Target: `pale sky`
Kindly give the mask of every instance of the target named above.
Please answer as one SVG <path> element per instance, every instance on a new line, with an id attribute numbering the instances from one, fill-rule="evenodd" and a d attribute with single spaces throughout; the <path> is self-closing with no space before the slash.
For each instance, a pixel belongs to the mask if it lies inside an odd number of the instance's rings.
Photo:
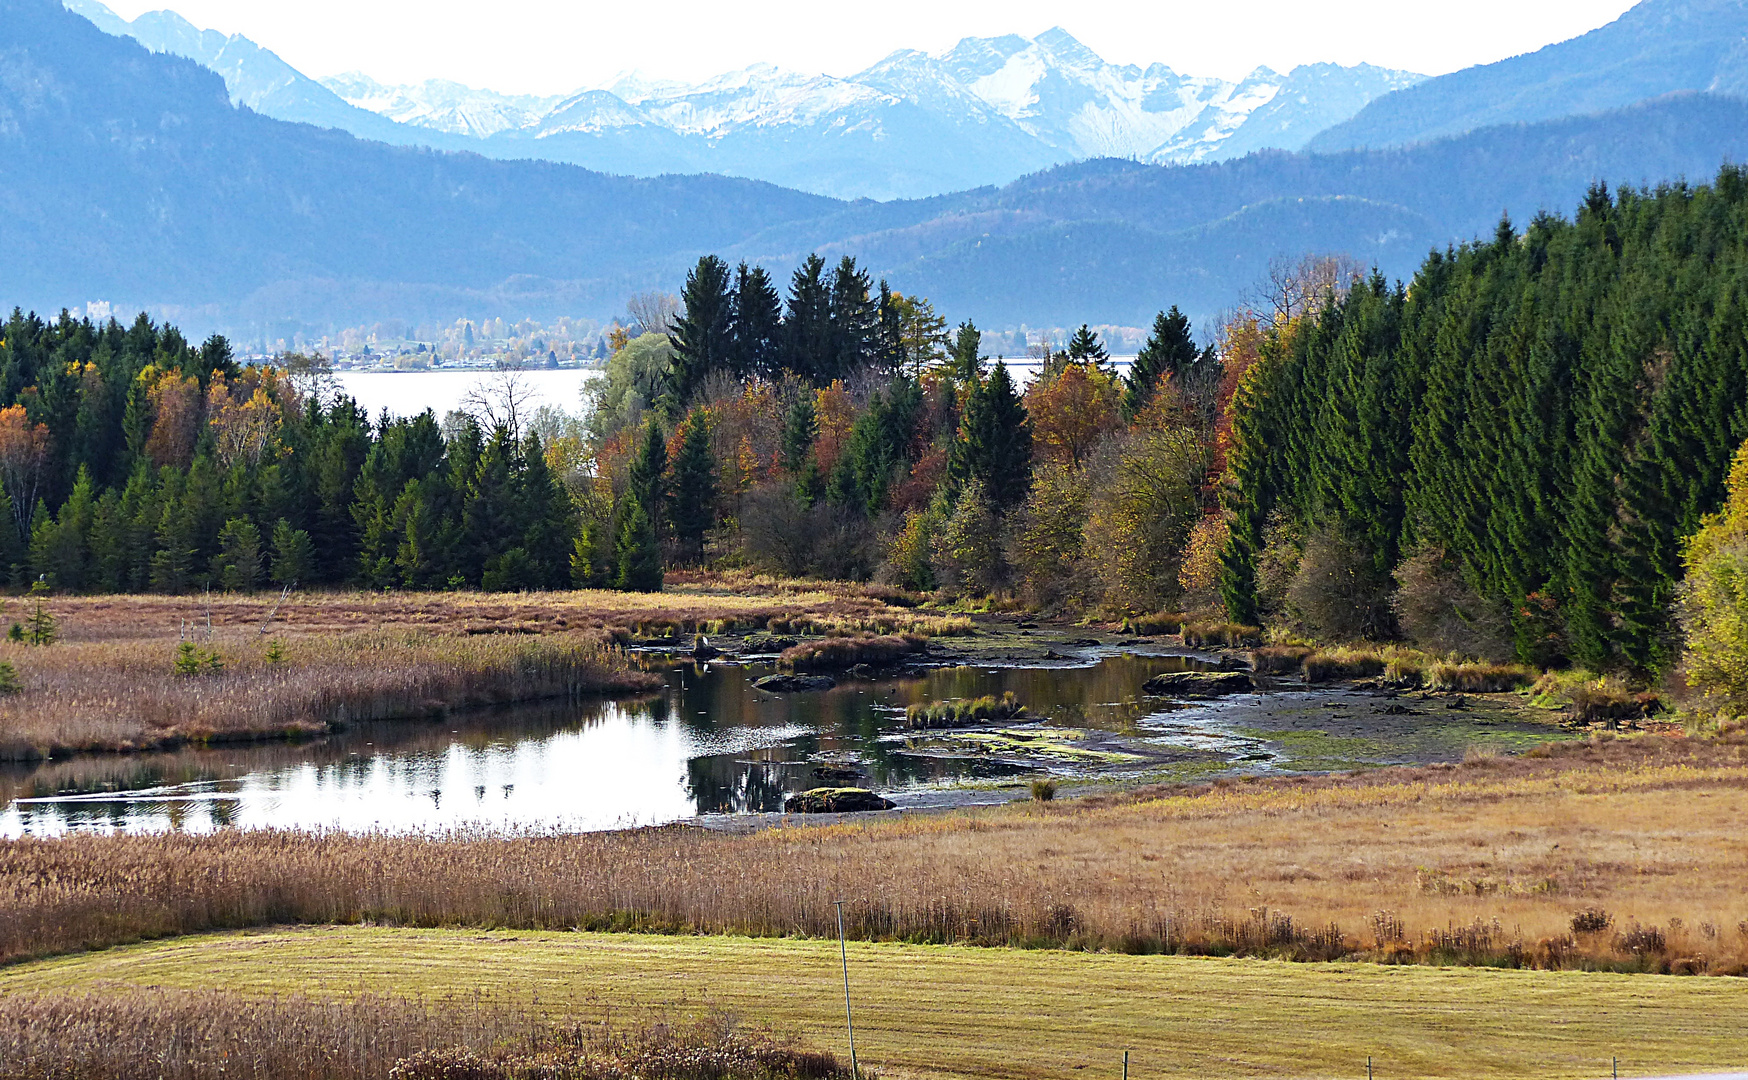
<path id="1" fill-rule="evenodd" d="M 388 84 L 443 78 L 509 93 L 560 93 L 601 82 L 627 68 L 690 82 L 761 61 L 812 74 L 851 75 L 898 48 L 943 49 L 965 36 L 1033 35 L 1059 24 L 1112 63 L 1164 63 L 1181 73 L 1236 78 L 1262 64 L 1283 72 L 1305 62 L 1371 63 L 1434 75 L 1536 49 L 1604 25 L 1633 5 L 1629 0 L 1340 0 L 1318 4 L 1300 0 L 1073 0 L 880 0 L 876 3 L 831 3 L 827 0 L 619 0 L 609 3 L 544 0 L 136 0 L 106 0 L 125 19 L 166 5 L 200 27 L 242 33 L 312 76 L 360 70 Z"/>

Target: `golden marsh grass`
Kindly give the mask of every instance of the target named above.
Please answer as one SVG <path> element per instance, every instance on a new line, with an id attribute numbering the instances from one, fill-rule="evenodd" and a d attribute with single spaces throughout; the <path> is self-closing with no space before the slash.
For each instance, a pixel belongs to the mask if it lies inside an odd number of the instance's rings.
<path id="1" fill-rule="evenodd" d="M 1461 766 L 1391 769 L 1345 777 L 1220 782 L 1204 788 L 1157 788 L 1129 796 L 1065 800 L 727 835 L 688 827 L 576 835 L 375 836 L 235 831 L 208 836 L 88 836 L 0 842 L 0 961 L 206 930 L 288 923 L 349 923 L 832 936 L 832 900 L 845 897 L 848 932 L 857 939 L 1315 958 L 1360 957 L 1396 963 L 1481 963 L 1534 967 L 1729 973 L 1748 971 L 1748 851 L 1739 829 L 1748 812 L 1748 747 L 1737 741 L 1645 737 L 1548 747 L 1524 759 L 1477 757 Z M 1575 912 L 1606 911 L 1606 930 L 1575 930 Z"/>

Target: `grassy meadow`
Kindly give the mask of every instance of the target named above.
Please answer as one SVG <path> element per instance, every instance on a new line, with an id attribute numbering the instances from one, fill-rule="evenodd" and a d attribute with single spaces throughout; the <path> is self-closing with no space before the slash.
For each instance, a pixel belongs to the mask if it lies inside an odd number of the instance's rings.
<path id="1" fill-rule="evenodd" d="M 1368 1054 L 1379 1077 L 1602 1077 L 1618 1055 L 1623 1076 L 1696 1071 L 1748 1059 L 1748 1033 L 1736 1019 L 1748 1005 L 1748 982 L 1656 976 L 1161 957 L 852 942 L 848 954 L 860 1063 L 890 1077 L 990 1077 L 1047 1080 L 1118 1075 L 1123 1049 L 1132 1050 L 1131 1076 L 1363 1076 Z M 455 1002 L 475 993 L 514 998 L 557 1016 L 665 1017 L 679 1021 L 715 1013 L 765 1023 L 846 1058 L 838 946 L 830 940 L 330 927 L 223 934 L 125 948 L 0 970 L 0 1008 L 26 993 L 124 995 L 143 987 L 280 999 L 299 996 L 404 995 Z"/>

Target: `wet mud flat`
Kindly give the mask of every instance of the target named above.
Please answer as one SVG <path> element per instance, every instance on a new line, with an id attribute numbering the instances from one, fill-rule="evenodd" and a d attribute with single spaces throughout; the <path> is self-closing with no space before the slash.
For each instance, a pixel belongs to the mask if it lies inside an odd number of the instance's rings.
<path id="1" fill-rule="evenodd" d="M 1029 711 L 1021 720 L 940 730 L 888 732 L 880 738 L 887 759 L 932 763 L 941 779 L 880 792 L 898 807 L 889 813 L 981 805 L 1031 798 L 1031 781 L 1049 778 L 1068 796 L 1163 782 L 1190 782 L 1228 776 L 1327 773 L 1393 765 L 1456 762 L 1475 754 L 1519 754 L 1545 742 L 1572 737 L 1551 711 L 1532 709 L 1519 694 L 1462 694 L 1393 688 L 1369 681 L 1307 685 L 1301 677 L 1253 676 L 1254 689 L 1204 700 L 1147 692 L 1135 678 L 1107 694 L 1043 695 L 1041 702 L 1018 690 Z M 1151 663 L 1157 671 L 1232 671 L 1246 668 L 1242 654 L 1187 649 L 1170 641 L 1087 634 L 1074 628 L 1046 628 L 1032 633 L 1003 629 L 982 638 L 956 638 L 914 658 L 906 674 L 953 669 L 1003 675 L 1004 685 L 1048 686 L 1053 680 L 1085 682 L 1089 669 Z M 790 817 L 777 814 L 704 815 L 700 822 L 715 828 L 755 828 Z M 829 767 L 835 782 L 872 781 L 853 754 L 838 754 Z M 893 672 L 873 672 L 876 682 Z"/>

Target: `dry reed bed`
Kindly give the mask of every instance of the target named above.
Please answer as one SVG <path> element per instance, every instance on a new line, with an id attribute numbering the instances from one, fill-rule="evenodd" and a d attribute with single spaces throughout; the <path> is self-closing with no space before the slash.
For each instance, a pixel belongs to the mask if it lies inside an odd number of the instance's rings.
<path id="1" fill-rule="evenodd" d="M 611 643 L 636 637 L 768 627 L 815 633 L 963 633 L 970 621 L 911 611 L 914 599 L 895 590 L 697 573 L 668 593 L 634 594 L 591 590 L 526 594 L 353 592 L 198 596 L 131 595 L 54 598 L 47 606 L 59 623 L 62 642 L 44 649 L 0 642 L 0 658 L 12 662 L 22 676 L 24 692 L 0 697 L 0 761 L 30 761 L 77 752 L 164 749 L 186 742 L 308 736 L 354 721 L 430 716 L 451 708 L 654 688 L 658 680 L 633 670 Z M 222 669 L 188 676 L 173 671 L 179 643 L 185 640 L 219 656 Z M 281 654 L 279 663 L 267 662 L 270 644 Z"/>
<path id="2" fill-rule="evenodd" d="M 278 658 L 269 659 L 270 642 L 254 632 L 228 630 L 200 640 L 200 652 L 220 657 L 219 669 L 178 675 L 176 640 L 71 641 L 44 649 L 0 642 L 0 655 L 19 671 L 23 690 L 0 698 L 0 760 L 36 760 L 75 752 L 162 749 L 185 743 L 314 735 L 352 722 L 438 715 L 450 708 L 652 689 L 660 680 L 636 669 L 598 632 L 535 637 L 445 635 L 411 630 L 289 637 L 277 644 Z"/>
<path id="3" fill-rule="evenodd" d="M 562 836 L 385 837 L 237 831 L 208 836 L 78 837 L 0 842 L 0 962 L 209 929 L 289 923 L 356 923 L 828 935 L 835 932 L 831 900 L 845 897 L 849 933 L 860 938 L 1318 958 L 1345 955 L 1379 959 L 1734 973 L 1748 968 L 1748 852 L 1738 824 L 1748 817 L 1748 747 L 1736 742 L 1651 738 L 1578 744 L 1531 759 L 1477 759 L 1462 766 L 1155 790 L 1136 796 L 725 835 L 684 828 Z"/>
<path id="4" fill-rule="evenodd" d="M 831 1053 L 808 1050 L 758 1031 L 739 1031 L 719 1018 L 676 1028 L 656 1022 L 633 1028 L 600 1022 L 554 1022 L 533 1003 L 484 995 L 426 1000 L 367 995 L 335 1000 L 297 996 L 266 998 L 211 991 L 111 988 L 99 994 L 43 993 L 0 995 L 0 1080 L 208 1080 L 547 1080 L 626 1080 L 656 1076 L 669 1080 L 835 1080 L 848 1074 Z"/>
<path id="5" fill-rule="evenodd" d="M 845 584 L 696 576 L 700 580 L 653 594 L 592 590 L 511 594 L 466 592 L 296 592 L 282 600 L 279 594 L 165 596 L 140 594 L 53 598 L 47 606 L 60 619 L 65 640 L 175 639 L 183 626 L 204 634 L 206 627 L 248 629 L 293 636 L 407 627 L 453 633 L 561 633 L 583 629 L 668 627 L 687 634 L 713 623 L 760 629 L 773 619 L 851 632 L 892 627 L 915 629 L 964 622 L 918 612 L 892 602 L 895 592 Z M 14 600 L 11 615 L 21 610 Z"/>

